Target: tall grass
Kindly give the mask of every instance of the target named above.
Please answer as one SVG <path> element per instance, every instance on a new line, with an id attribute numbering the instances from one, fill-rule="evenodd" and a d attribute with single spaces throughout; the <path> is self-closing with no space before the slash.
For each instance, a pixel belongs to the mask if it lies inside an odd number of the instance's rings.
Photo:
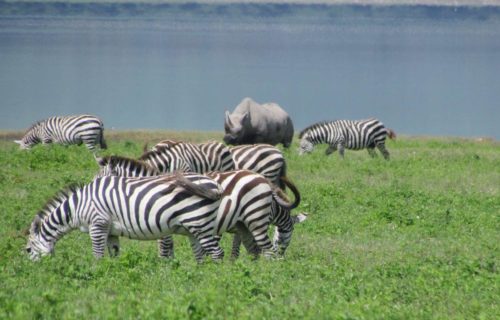
<path id="1" fill-rule="evenodd" d="M 263 259 L 252 261 L 245 253 L 236 263 L 227 258 L 220 264 L 209 262 L 197 266 L 185 237 L 176 236 L 176 258 L 171 261 L 158 258 L 155 243 L 122 239 L 122 254 L 117 258 L 93 259 L 88 235 L 75 231 L 57 242 L 55 255 L 36 263 L 29 261 L 24 251 L 26 240 L 24 233 L 36 213 L 58 190 L 71 183 L 89 182 L 98 168 L 92 155 L 84 146 L 38 146 L 28 151 L 21 151 L 9 140 L 16 134 L 3 133 L 0 137 L 0 211 L 2 215 L 0 226 L 0 318 L 186 318 L 199 319 L 240 318 L 401 319 L 500 319 L 499 297 L 500 187 L 500 146 L 498 142 L 447 138 L 403 138 L 387 143 L 392 159 L 385 162 L 382 157 L 371 159 L 366 151 L 347 151 L 343 161 L 336 154 L 326 157 L 321 147 L 311 154 L 298 157 L 296 143 L 284 153 L 288 163 L 288 175 L 299 187 L 303 200 L 297 211 L 310 212 L 309 219 L 297 227 L 285 260 L 271 261 Z M 161 139 L 172 138 L 194 141 L 221 140 L 221 133 L 141 131 L 107 133 L 109 149 L 103 153 L 138 157 L 146 141 L 150 146 Z M 223 237 L 222 244 L 227 254 L 230 250 L 229 237 Z"/>

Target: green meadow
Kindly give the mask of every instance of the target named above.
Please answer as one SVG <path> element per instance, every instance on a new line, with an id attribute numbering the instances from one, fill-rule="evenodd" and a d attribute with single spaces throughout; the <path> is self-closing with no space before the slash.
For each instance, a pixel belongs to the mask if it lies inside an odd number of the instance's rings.
<path id="1" fill-rule="evenodd" d="M 366 151 L 346 151 L 343 161 L 336 153 L 326 158 L 322 145 L 309 155 L 299 157 L 297 138 L 290 150 L 283 150 L 288 164 L 288 175 L 302 193 L 302 203 L 294 212 L 309 212 L 309 219 L 297 226 L 285 260 L 252 259 L 245 253 L 235 262 L 229 258 L 231 237 L 225 235 L 221 241 L 227 257 L 220 263 L 207 262 L 196 264 L 186 237 L 175 235 L 176 259 L 168 260 L 158 258 L 156 243 L 121 239 L 121 255 L 116 258 L 93 259 L 89 235 L 76 230 L 57 242 L 54 255 L 32 263 L 24 251 L 27 230 L 34 216 L 57 191 L 72 183 L 90 182 L 98 167 L 92 154 L 83 146 L 40 145 L 28 151 L 22 151 L 11 141 L 21 133 L 1 132 L 0 140 L 0 319 L 426 319 L 500 319 L 499 243 L 500 239 L 500 143 L 494 140 L 422 137 L 401 137 L 386 144 L 392 159 L 387 162 L 380 156 L 372 160 Z M 139 157 L 146 142 L 150 146 L 163 139 L 172 138 L 199 142 L 223 137 L 221 132 L 177 132 L 159 131 L 109 132 L 105 133 L 109 149 L 101 153 Z"/>

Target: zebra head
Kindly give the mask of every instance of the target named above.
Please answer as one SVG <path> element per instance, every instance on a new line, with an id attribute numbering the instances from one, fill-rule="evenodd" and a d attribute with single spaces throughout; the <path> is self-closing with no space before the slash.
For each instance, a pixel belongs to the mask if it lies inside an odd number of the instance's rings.
<path id="1" fill-rule="evenodd" d="M 118 176 L 118 171 L 117 173 L 116 168 L 113 164 L 110 157 L 97 157 L 94 153 L 94 157 L 96 161 L 100 168 L 98 172 L 94 177 L 94 179 L 106 176 Z"/>
<path id="2" fill-rule="evenodd" d="M 311 142 L 305 137 L 304 137 L 300 140 L 299 155 L 303 155 L 303 154 L 312 152 L 313 148 L 314 148 L 314 144 Z"/>
<path id="3" fill-rule="evenodd" d="M 25 143 L 23 140 L 14 140 L 15 143 L 19 144 L 20 149 L 25 150 L 30 148 L 30 145 Z"/>
<path id="4" fill-rule="evenodd" d="M 54 243 L 45 239 L 41 234 L 43 220 L 38 214 L 34 219 L 32 223 L 30 228 L 28 241 L 27 245 L 25 249 L 29 256 L 32 261 L 38 261 L 41 257 L 52 253 L 54 248 Z"/>
<path id="5" fill-rule="evenodd" d="M 273 238 L 273 247 L 277 249 L 279 255 L 282 256 L 284 255 L 287 248 L 290 244 L 295 224 L 301 223 L 307 219 L 308 215 L 305 211 L 295 216 L 290 216 L 290 220 L 287 224 L 283 224 L 276 226 Z"/>

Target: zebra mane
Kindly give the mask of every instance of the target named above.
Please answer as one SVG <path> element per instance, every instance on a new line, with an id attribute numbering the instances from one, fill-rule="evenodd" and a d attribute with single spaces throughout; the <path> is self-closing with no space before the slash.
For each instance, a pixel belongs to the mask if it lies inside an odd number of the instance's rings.
<path id="1" fill-rule="evenodd" d="M 179 144 L 183 143 L 185 142 L 174 140 L 169 139 L 161 141 L 156 145 L 160 145 L 153 148 L 162 148 L 169 149 L 174 147 Z"/>
<path id="2" fill-rule="evenodd" d="M 38 126 L 42 123 L 46 121 L 46 119 L 42 120 L 39 120 L 34 123 L 27 129 L 26 129 L 25 133 L 27 133 L 34 129 L 34 128 Z"/>
<path id="3" fill-rule="evenodd" d="M 309 131 L 316 128 L 323 126 L 326 124 L 336 121 L 334 120 L 332 121 L 321 121 L 313 124 L 309 126 L 302 130 L 299 134 L 299 138 L 300 140 L 303 136 L 305 134 Z"/>
<path id="4" fill-rule="evenodd" d="M 150 168 L 150 166 L 146 163 L 140 160 L 132 159 L 134 158 L 129 158 L 124 156 L 114 155 L 109 155 L 111 156 L 107 156 L 103 157 L 103 162 L 109 164 L 113 166 L 115 166 L 120 163 L 129 163 L 133 165 L 135 167 L 146 167 Z"/>
<path id="5" fill-rule="evenodd" d="M 57 207 L 66 200 L 74 193 L 82 188 L 84 184 L 75 183 L 68 186 L 56 193 L 56 195 L 49 199 L 41 210 L 37 214 L 38 217 L 42 219 L 49 215 L 52 210 Z"/>
<path id="6" fill-rule="evenodd" d="M 154 149 L 144 152 L 138 159 L 139 161 L 143 161 L 149 159 L 151 155 L 155 155 L 164 153 L 165 152 L 171 148 L 161 145 L 159 146 L 155 146 Z"/>

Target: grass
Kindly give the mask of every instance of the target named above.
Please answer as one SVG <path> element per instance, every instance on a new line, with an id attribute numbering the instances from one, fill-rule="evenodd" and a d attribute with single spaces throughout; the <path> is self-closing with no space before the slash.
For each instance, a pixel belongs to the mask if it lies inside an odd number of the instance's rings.
<path id="1" fill-rule="evenodd" d="M 74 231 L 58 242 L 55 255 L 36 263 L 30 262 L 24 252 L 26 238 L 23 233 L 36 213 L 58 190 L 73 182 L 89 182 L 98 168 L 92 154 L 82 146 L 38 146 L 29 151 L 20 151 L 11 141 L 18 133 L 4 132 L 0 134 L 0 210 L 3 219 L 0 228 L 0 318 L 17 319 L 130 318 L 207 319 L 288 319 L 500 319 L 499 259 L 500 225 L 500 146 L 498 142 L 448 138 L 403 138 L 387 143 L 392 160 L 371 159 L 365 151 L 347 151 L 344 161 L 335 154 L 327 158 L 320 146 L 313 154 L 298 157 L 296 139 L 292 148 L 284 151 L 288 164 L 288 176 L 299 186 L 303 200 L 297 211 L 310 212 L 309 219 L 297 227 L 285 260 L 269 261 L 262 259 L 253 262 L 245 253 L 236 263 L 227 258 L 220 264 L 208 262 L 197 266 L 186 238 L 176 236 L 176 259 L 169 261 L 158 258 L 155 243 L 122 239 L 122 254 L 114 259 L 106 257 L 98 262 L 92 257 L 89 235 Z M 136 157 L 141 154 L 145 141 L 150 145 L 162 139 L 171 138 L 201 141 L 223 137 L 219 132 L 106 132 L 109 148 L 104 154 L 118 154 Z M 224 237 L 222 244 L 228 257 L 231 237 Z"/>

